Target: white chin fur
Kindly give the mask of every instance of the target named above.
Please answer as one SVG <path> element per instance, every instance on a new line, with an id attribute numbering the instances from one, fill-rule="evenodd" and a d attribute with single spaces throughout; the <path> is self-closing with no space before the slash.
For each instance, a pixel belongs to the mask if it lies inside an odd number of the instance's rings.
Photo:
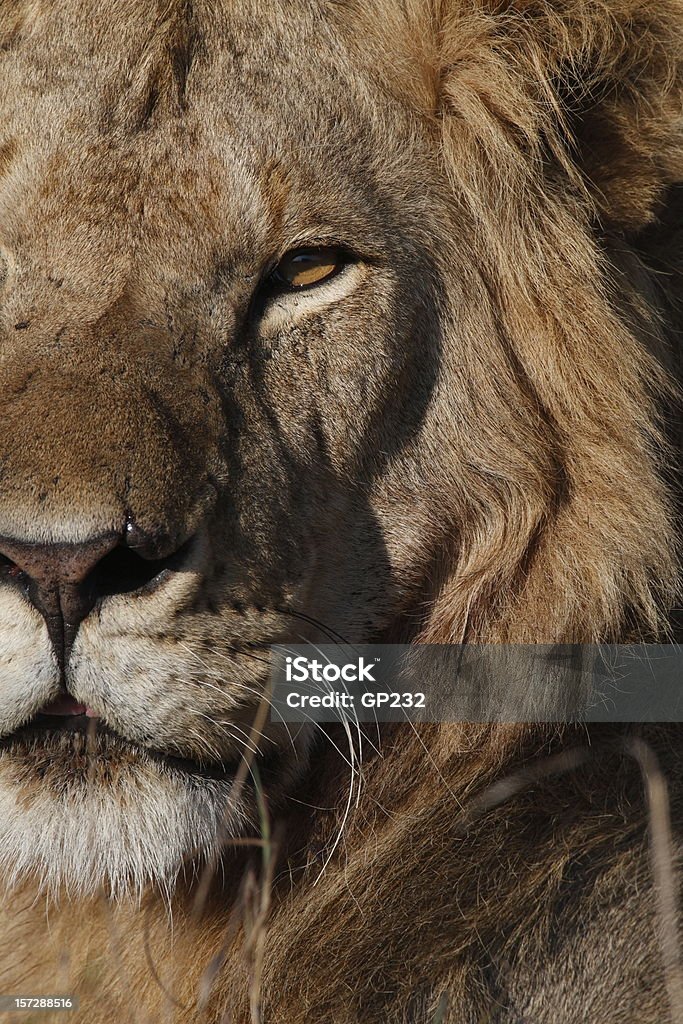
<path id="1" fill-rule="evenodd" d="M 30 878 L 50 897 L 82 898 L 104 892 L 113 899 L 140 898 L 144 889 L 152 883 L 169 892 L 188 858 L 201 857 L 211 849 L 219 832 L 235 834 L 245 826 L 244 816 L 237 807 L 226 811 L 231 799 L 231 780 L 186 781 L 180 773 L 166 771 L 154 764 L 144 764 L 122 775 L 112 789 L 85 785 L 58 796 L 51 788 L 41 792 L 32 787 L 29 800 L 25 791 L 5 783 L 0 758 L 0 876 L 8 889 Z"/>

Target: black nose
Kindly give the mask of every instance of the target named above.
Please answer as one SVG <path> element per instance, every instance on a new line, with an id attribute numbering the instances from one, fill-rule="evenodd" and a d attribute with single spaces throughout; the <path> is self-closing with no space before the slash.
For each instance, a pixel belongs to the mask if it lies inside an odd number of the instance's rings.
<path id="1" fill-rule="evenodd" d="M 132 534 L 130 530 L 125 534 L 109 534 L 81 544 L 30 544 L 11 538 L 0 538 L 0 575 L 24 583 L 29 600 L 43 616 L 63 676 L 78 628 L 100 598 L 110 595 L 134 592 L 146 586 L 168 569 L 178 557 L 181 551 L 160 559 L 144 558 L 122 542 Z"/>

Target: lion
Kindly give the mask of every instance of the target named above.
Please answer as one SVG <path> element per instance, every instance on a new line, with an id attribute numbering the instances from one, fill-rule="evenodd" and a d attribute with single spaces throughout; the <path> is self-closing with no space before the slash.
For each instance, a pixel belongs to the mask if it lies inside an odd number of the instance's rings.
<path id="1" fill-rule="evenodd" d="M 286 728 L 263 711 L 273 645 L 297 643 L 582 644 L 674 641 L 680 589 L 678 528 L 683 6 L 679 0 L 228 0 L 0 0 L 0 879 L 0 994 L 80 999 L 79 1008 L 40 1015 L 49 1020 L 386 1024 L 659 1023 L 682 1019 L 683 997 L 673 875 L 680 804 L 677 728 L 487 723 L 389 724 L 359 734 L 353 751 L 341 726 Z"/>

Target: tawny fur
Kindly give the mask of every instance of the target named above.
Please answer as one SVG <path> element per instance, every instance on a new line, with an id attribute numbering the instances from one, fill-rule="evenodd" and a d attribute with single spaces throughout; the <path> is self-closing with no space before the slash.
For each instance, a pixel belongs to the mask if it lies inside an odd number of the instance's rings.
<path id="1" fill-rule="evenodd" d="M 680 2 L 493 0 L 122 2 L 0 2 L 0 384 L 4 393 L 0 535 L 32 530 L 37 540 L 77 540 L 88 530 L 114 528 L 126 510 L 149 529 L 197 539 L 185 572 L 149 599 L 114 598 L 82 626 L 74 653 L 70 690 L 138 748 L 145 780 L 156 777 L 144 754 L 152 746 L 212 765 L 239 752 L 265 676 L 244 645 L 325 637 L 312 618 L 355 640 L 584 642 L 674 640 L 679 596 L 678 406 L 681 258 L 683 7 Z M 450 726 L 387 728 L 365 740 L 360 796 L 348 815 L 343 732 L 288 745 L 276 729 L 268 732 L 263 768 L 268 808 L 246 784 L 229 822 L 242 843 L 227 845 L 199 914 L 195 825 L 177 825 L 182 856 L 121 900 L 89 894 L 77 900 L 79 878 L 54 902 L 25 838 L 2 864 L 27 871 L 5 897 L 0 938 L 0 992 L 78 992 L 87 1024 L 118 1020 L 364 1024 L 658 1023 L 677 1019 L 680 976 L 664 951 L 648 852 L 647 811 L 629 730 Z M 266 265 L 303 239 L 332 234 L 359 249 L 359 262 L 330 288 L 254 312 L 251 295 Z M 99 786 L 111 801 L 134 776 L 121 758 L 94 780 L 63 753 L 53 762 L 0 756 L 0 788 L 29 816 L 44 802 L 43 825 L 70 807 L 68 787 Z M 0 611 L 26 625 L 3 633 L 0 656 L 15 666 L 32 636 L 37 666 L 23 690 L 18 675 L 0 698 L 0 725 L 7 734 L 56 691 L 54 668 L 40 623 L 18 605 Z M 680 822 L 678 731 L 655 727 L 644 734 L 669 780 L 674 822 Z M 159 805 L 173 798 L 175 784 L 160 774 Z M 147 806 L 142 799 L 127 818 L 132 832 Z"/>

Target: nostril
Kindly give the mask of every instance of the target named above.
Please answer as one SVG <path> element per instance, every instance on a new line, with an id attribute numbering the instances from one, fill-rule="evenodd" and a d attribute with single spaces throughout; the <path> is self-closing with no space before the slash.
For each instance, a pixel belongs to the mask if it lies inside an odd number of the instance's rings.
<path id="1" fill-rule="evenodd" d="M 122 545 L 116 547 L 100 561 L 92 571 L 88 580 L 98 598 L 118 594 L 131 593 L 149 589 L 151 584 L 159 582 L 164 575 L 178 565 L 189 546 L 188 542 L 170 556 L 158 559 L 145 558 L 130 548 Z"/>
<path id="2" fill-rule="evenodd" d="M 27 575 L 21 567 L 5 556 L 0 554 L 0 578 L 4 577 L 21 581 L 28 579 Z"/>

